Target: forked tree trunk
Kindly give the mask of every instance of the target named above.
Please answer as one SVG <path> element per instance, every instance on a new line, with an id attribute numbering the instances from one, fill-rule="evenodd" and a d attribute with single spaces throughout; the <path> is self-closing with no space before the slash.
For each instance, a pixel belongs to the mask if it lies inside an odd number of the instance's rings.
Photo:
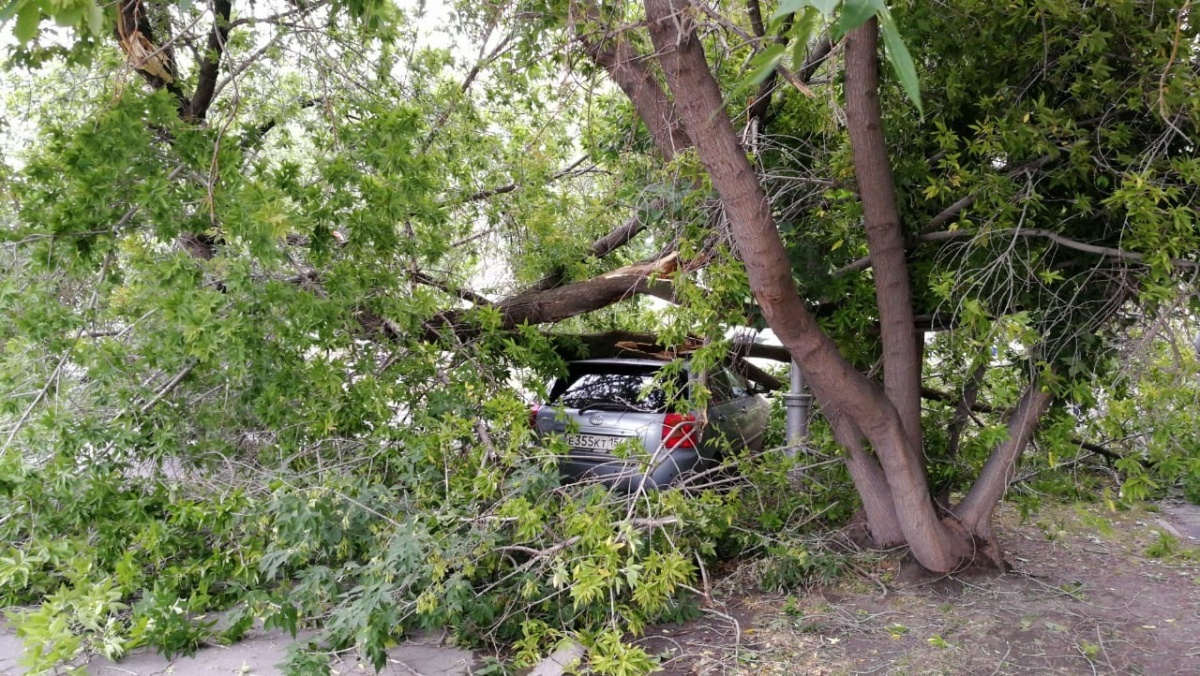
<path id="1" fill-rule="evenodd" d="M 676 154 L 690 148 L 692 143 L 680 122 L 676 111 L 662 90 L 647 61 L 641 59 L 625 35 L 620 32 L 605 36 L 600 30 L 603 24 L 596 0 L 570 0 L 569 5 L 570 20 L 579 41 L 590 59 L 603 68 L 627 96 L 650 133 L 656 147 L 664 160 L 671 162 Z"/>
<path id="2" fill-rule="evenodd" d="M 1042 390 L 1039 382 L 1035 380 L 1026 389 L 1011 416 L 1007 426 L 1008 438 L 993 451 L 970 491 L 954 511 L 959 519 L 970 531 L 977 532 L 990 523 L 996 506 L 1006 490 L 1018 457 L 1030 440 L 1040 419 L 1052 402 L 1052 395 Z"/>
<path id="3" fill-rule="evenodd" d="M 888 388 L 887 394 L 851 366 L 809 313 L 794 285 L 791 268 L 765 194 L 725 112 L 721 92 L 710 70 L 692 20 L 692 6 L 685 0 L 646 0 L 646 11 L 652 39 L 678 111 L 730 219 L 734 238 L 754 293 L 766 319 L 796 363 L 801 365 L 817 399 L 847 420 L 833 420 L 839 441 L 847 447 L 856 485 L 884 538 L 901 535 L 920 564 L 935 572 L 949 572 L 972 560 L 977 548 L 976 536 L 990 536 L 990 512 L 1003 494 L 1004 480 L 1050 399 L 1032 387 L 1009 427 L 1016 433 L 998 449 L 963 507 L 970 519 L 944 523 L 938 518 L 930 495 L 920 451 L 919 402 L 920 359 L 913 330 L 911 300 L 898 221 L 877 105 L 859 100 L 847 113 L 869 119 L 854 121 L 855 141 L 856 167 L 861 157 L 860 193 L 864 194 L 870 252 L 877 266 L 885 261 L 878 300 L 884 330 Z M 876 41 L 873 35 L 857 35 L 855 72 L 877 70 Z M 862 446 L 859 430 L 879 458 L 879 467 Z M 886 201 L 879 204 L 865 194 L 886 188 Z M 872 96 L 861 89 L 854 97 Z M 873 22 L 861 31 L 876 31 Z M 876 86 L 873 74 L 866 85 Z"/>
<path id="4" fill-rule="evenodd" d="M 846 451 L 845 463 L 855 488 L 861 499 L 870 537 L 876 547 L 887 548 L 905 544 L 905 536 L 897 515 L 890 487 L 880 465 L 864 448 L 862 432 L 845 416 L 827 413 L 835 439 Z"/>

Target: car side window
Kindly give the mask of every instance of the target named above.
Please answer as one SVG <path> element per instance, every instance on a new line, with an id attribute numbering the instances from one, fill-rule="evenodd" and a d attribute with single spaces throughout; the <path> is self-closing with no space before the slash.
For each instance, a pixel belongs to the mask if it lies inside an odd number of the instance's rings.
<path id="1" fill-rule="evenodd" d="M 707 388 L 711 394 L 711 404 L 717 404 L 724 403 L 734 398 L 728 379 L 723 376 L 720 369 L 718 369 L 708 373 L 705 382 Z"/>
<path id="2" fill-rule="evenodd" d="M 729 398 L 731 400 L 744 398 L 750 395 L 751 388 L 748 381 L 738 374 L 730 369 L 722 368 L 719 373 L 727 383 L 727 387 L 730 393 Z"/>

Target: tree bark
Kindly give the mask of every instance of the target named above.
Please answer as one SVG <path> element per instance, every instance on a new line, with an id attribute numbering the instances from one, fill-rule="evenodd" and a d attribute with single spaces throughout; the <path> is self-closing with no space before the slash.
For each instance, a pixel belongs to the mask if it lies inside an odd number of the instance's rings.
<path id="1" fill-rule="evenodd" d="M 116 23 L 114 31 L 117 42 L 132 67 L 155 89 L 166 89 L 174 96 L 182 114 L 190 102 L 179 86 L 176 61 L 172 44 L 174 40 L 169 34 L 165 40 L 155 34 L 153 26 L 142 0 L 120 0 L 116 9 Z"/>
<path id="2" fill-rule="evenodd" d="M 217 81 L 220 71 L 221 59 L 224 52 L 230 29 L 231 0 L 214 0 L 214 19 L 198 74 L 198 79 L 195 91 L 183 116 L 187 122 L 197 123 L 205 119 L 215 94 Z"/>
<path id="3" fill-rule="evenodd" d="M 921 363 L 914 326 L 911 288 L 905 256 L 904 238 L 896 203 L 894 185 L 882 125 L 882 115 L 878 95 L 878 22 L 873 18 L 848 34 L 845 41 L 845 90 L 847 122 L 863 213 L 868 248 L 873 263 L 883 351 L 884 388 L 902 419 L 915 458 L 923 467 L 920 394 Z"/>
<path id="4" fill-rule="evenodd" d="M 529 291 L 489 304 L 487 310 L 500 313 L 501 319 L 499 329 L 511 329 L 524 324 L 532 325 L 557 322 L 600 309 L 637 295 L 652 295 L 670 299 L 673 294 L 673 284 L 660 278 L 671 275 L 681 268 L 677 253 L 659 259 L 629 265 L 591 279 L 545 290 Z M 466 322 L 468 310 L 454 310 L 441 313 L 426 323 L 425 339 L 435 340 L 449 330 L 463 339 L 477 335 L 480 330 Z"/>
<path id="5" fill-rule="evenodd" d="M 946 459 L 951 460 L 958 456 L 961 443 L 961 436 L 969 419 L 971 413 L 978 406 L 978 394 L 988 367 L 986 356 L 974 367 L 963 388 L 962 396 L 957 405 L 949 427 L 949 430 Z"/>
<path id="6" fill-rule="evenodd" d="M 572 0 L 570 7 L 571 18 L 577 36 L 589 58 L 604 69 L 630 100 L 642 121 L 646 125 L 657 148 L 665 161 L 670 162 L 677 153 L 691 147 L 692 143 L 668 97 L 647 65 L 649 61 L 640 59 L 626 37 L 620 31 L 615 35 L 600 35 L 596 31 L 602 24 L 599 11 L 592 0 Z"/>
<path id="7" fill-rule="evenodd" d="M 1042 416 L 1048 408 L 1053 399 L 1052 395 L 1042 390 L 1040 382 L 1034 380 L 1023 394 L 1008 423 L 1008 439 L 993 451 L 979 476 L 966 497 L 954 511 L 958 519 L 972 532 L 990 531 L 990 522 L 996 506 L 1003 495 L 1018 458 L 1029 442 Z"/>
<path id="8" fill-rule="evenodd" d="M 750 163 L 737 144 L 736 133 L 724 109 L 722 96 L 708 65 L 692 21 L 690 5 L 682 0 L 645 0 L 650 33 L 679 112 L 729 216 L 737 248 L 746 267 L 750 284 L 767 320 L 794 359 L 803 368 L 817 398 L 850 417 L 868 438 L 879 457 L 891 491 L 901 529 L 917 560 L 928 569 L 939 572 L 953 571 L 970 552 L 966 544 L 937 519 L 921 465 L 913 463 L 909 432 L 890 400 L 841 356 L 832 340 L 821 330 L 798 295 L 791 274 L 791 268 L 765 195 Z"/>
<path id="9" fill-rule="evenodd" d="M 834 413 L 828 416 L 835 439 L 847 452 L 846 465 L 856 490 L 861 498 L 869 532 L 875 545 L 881 547 L 889 547 L 905 544 L 905 535 L 896 513 L 896 508 L 888 482 L 878 461 L 867 452 L 863 445 L 863 435 L 853 423 L 843 416 Z"/>

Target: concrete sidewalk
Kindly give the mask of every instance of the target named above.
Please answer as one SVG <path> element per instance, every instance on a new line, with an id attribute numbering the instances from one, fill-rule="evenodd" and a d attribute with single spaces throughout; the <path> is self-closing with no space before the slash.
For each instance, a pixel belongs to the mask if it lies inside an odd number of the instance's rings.
<path id="1" fill-rule="evenodd" d="M 232 646 L 213 646 L 202 648 L 194 657 L 169 660 L 151 652 L 135 652 L 115 663 L 98 657 L 87 665 L 85 673 L 92 676 L 216 676 L 220 675 L 253 676 L 272 676 L 284 673 L 276 665 L 284 662 L 286 647 L 294 641 L 288 634 L 276 631 L 248 635 L 246 639 Z M 445 645 L 437 635 L 415 635 L 389 651 L 389 663 L 379 674 L 390 676 L 469 676 L 475 665 L 474 655 L 469 651 Z M 21 676 L 27 672 L 19 663 L 23 649 L 21 642 L 7 625 L 0 624 L 0 676 Z M 371 665 L 359 665 L 351 656 L 344 659 L 334 659 L 332 674 L 375 674 Z"/>

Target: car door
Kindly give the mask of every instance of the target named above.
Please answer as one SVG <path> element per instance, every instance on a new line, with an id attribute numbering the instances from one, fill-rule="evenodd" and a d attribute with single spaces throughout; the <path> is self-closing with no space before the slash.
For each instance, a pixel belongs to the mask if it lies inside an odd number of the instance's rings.
<path id="1" fill-rule="evenodd" d="M 740 448 L 739 420 L 740 412 L 730 381 L 721 373 L 722 369 L 713 369 L 704 380 L 711 397 L 706 410 L 708 420 L 705 432 L 706 445 L 710 459 L 718 459 L 728 450 L 735 452 Z"/>
<path id="2" fill-rule="evenodd" d="M 726 434 L 729 439 L 740 447 L 748 447 L 754 450 L 761 450 L 768 420 L 768 408 L 765 400 L 754 392 L 749 382 L 739 374 L 723 366 L 713 375 L 719 375 L 728 385 L 728 398 L 724 405 Z"/>

